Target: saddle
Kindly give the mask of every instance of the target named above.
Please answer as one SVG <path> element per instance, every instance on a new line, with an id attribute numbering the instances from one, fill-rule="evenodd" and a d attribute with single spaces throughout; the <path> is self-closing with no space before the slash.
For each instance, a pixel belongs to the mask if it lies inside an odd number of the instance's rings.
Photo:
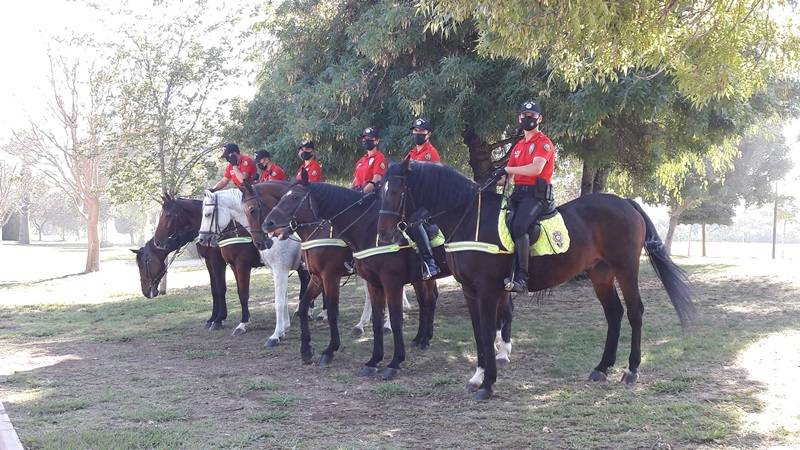
<path id="1" fill-rule="evenodd" d="M 531 256 L 539 256 L 559 254 L 566 252 L 569 248 L 570 242 L 569 233 L 562 216 L 555 206 L 553 201 L 549 201 L 545 211 L 532 226 L 530 231 L 534 231 L 537 226 L 541 229 L 536 241 L 531 243 Z M 507 199 L 504 198 L 501 205 L 501 212 L 498 218 L 498 234 L 503 247 L 509 252 L 514 253 L 514 244 L 510 230 L 514 212 L 507 203 Z M 506 210 L 505 214 L 501 213 Z"/>

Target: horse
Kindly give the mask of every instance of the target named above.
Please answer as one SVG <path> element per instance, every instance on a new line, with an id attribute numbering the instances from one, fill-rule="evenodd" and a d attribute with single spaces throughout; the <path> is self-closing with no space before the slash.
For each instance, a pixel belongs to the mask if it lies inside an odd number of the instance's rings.
<path id="1" fill-rule="evenodd" d="M 158 285 L 167 272 L 169 264 L 166 260 L 170 253 L 178 251 L 195 240 L 200 220 L 201 204 L 198 200 L 181 199 L 165 194 L 162 198 L 162 211 L 153 237 L 142 248 L 130 250 L 135 254 L 140 277 L 140 282 L 143 295 L 147 298 L 156 298 L 159 294 Z M 225 268 L 226 262 L 220 248 L 203 246 L 196 244 L 198 254 L 203 259 L 209 274 L 212 297 L 212 314 L 203 326 L 210 330 L 218 330 L 223 328 L 223 322 L 227 317 Z M 241 330 L 236 329 L 234 335 L 241 334 Z"/>
<path id="2" fill-rule="evenodd" d="M 312 277 L 309 286 L 305 293 L 307 300 L 301 299 L 298 309 L 301 327 L 301 357 L 304 363 L 311 363 L 314 352 L 310 344 L 310 332 L 308 322 L 308 315 L 303 313 L 303 305 L 307 305 L 322 292 L 324 297 L 324 302 L 329 311 L 328 318 L 331 335 L 329 345 L 322 353 L 319 360 L 320 364 L 328 364 L 332 361 L 334 353 L 340 346 L 340 338 L 338 328 L 338 309 L 341 278 L 352 274 L 345 269 L 345 263 L 349 263 L 353 260 L 352 251 L 343 241 L 332 238 L 333 230 L 329 223 L 318 227 L 301 227 L 296 231 L 301 240 L 306 243 L 304 250 L 306 265 Z M 291 183 L 278 181 L 252 185 L 246 182 L 242 189 L 243 194 L 242 205 L 254 244 L 260 249 L 265 248 L 270 240 L 261 230 L 261 226 L 268 212 L 272 210 L 282 197 L 291 188 Z M 356 336 L 363 334 L 363 329 L 371 315 L 370 293 L 366 292 L 364 308 L 360 319 L 351 332 Z M 417 335 L 413 343 L 422 348 L 428 348 L 430 338 Z M 383 326 L 384 333 L 391 332 L 391 325 L 388 317 Z M 407 301 L 403 293 L 405 306 Z"/>
<path id="3" fill-rule="evenodd" d="M 359 376 L 372 376 L 378 373 L 378 364 L 383 358 L 383 337 L 380 331 L 384 305 L 388 306 L 393 330 L 394 346 L 393 358 L 381 375 L 384 380 L 394 379 L 400 372 L 400 365 L 405 359 L 405 348 L 402 331 L 402 306 L 400 302 L 403 285 L 411 283 L 414 288 L 420 305 L 420 318 L 417 336 L 430 339 L 433 333 L 433 321 L 438 293 L 436 279 L 422 280 L 419 257 L 410 245 L 376 246 L 377 236 L 378 201 L 376 193 L 363 194 L 357 191 L 324 183 L 310 184 L 304 179 L 286 193 L 264 220 L 262 229 L 265 233 L 286 236 L 290 230 L 315 224 L 330 223 L 336 235 L 348 243 L 353 250 L 358 274 L 367 281 L 373 310 L 372 318 L 374 335 L 372 356 L 358 372 Z M 433 252 L 442 271 L 436 278 L 448 277 L 450 273 L 442 248 L 436 247 Z"/>
<path id="4" fill-rule="evenodd" d="M 249 280 L 251 268 L 264 264 L 270 267 L 273 277 L 275 300 L 276 323 L 274 332 L 264 344 L 268 347 L 277 346 L 290 327 L 291 319 L 288 308 L 287 290 L 288 286 L 288 277 L 291 271 L 296 270 L 301 279 L 301 298 L 308 286 L 310 276 L 300 263 L 300 243 L 293 240 L 277 241 L 267 249 L 261 250 L 254 246 L 248 230 L 244 230 L 239 236 L 247 236 L 248 243 L 247 253 L 236 255 L 241 258 L 232 262 L 240 297 L 245 299 L 244 306 L 249 295 Z M 241 204 L 242 192 L 236 188 L 215 192 L 205 190 L 202 208 L 202 215 L 199 230 L 199 242 L 204 245 L 223 245 L 219 233 L 231 224 L 242 224 L 247 223 Z"/>
<path id="5" fill-rule="evenodd" d="M 636 383 L 641 359 L 641 334 L 643 310 L 638 282 L 640 254 L 644 248 L 671 301 L 683 327 L 690 323 L 695 314 L 686 275 L 669 257 L 652 221 L 637 203 L 611 194 L 591 194 L 571 201 L 557 208 L 563 217 L 571 242 L 566 252 L 548 256 L 534 256 L 530 259 L 528 289 L 535 292 L 551 288 L 586 272 L 602 305 L 608 325 L 604 352 L 601 360 L 588 377 L 594 381 L 607 380 L 607 369 L 615 364 L 623 309 L 614 282 L 619 284 L 627 309 L 627 315 L 632 331 L 630 356 L 621 381 L 630 384 Z M 470 382 L 479 380 L 475 400 L 486 400 L 492 396 L 497 374 L 492 343 L 498 301 L 504 294 L 504 278 L 511 272 L 512 256 L 494 251 L 501 243 L 497 225 L 503 197 L 495 192 L 485 192 L 475 183 L 451 167 L 410 162 L 406 161 L 388 168 L 378 226 L 380 242 L 395 242 L 398 238 L 398 226 L 414 210 L 424 208 L 449 237 L 447 259 L 455 277 L 460 283 L 470 311 L 478 357 L 478 368 Z M 468 244 L 460 247 L 449 242 Z"/>

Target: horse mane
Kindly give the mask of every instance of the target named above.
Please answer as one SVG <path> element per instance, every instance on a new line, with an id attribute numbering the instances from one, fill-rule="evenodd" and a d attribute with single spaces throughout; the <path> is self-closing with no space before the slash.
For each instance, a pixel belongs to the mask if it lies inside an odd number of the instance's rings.
<path id="1" fill-rule="evenodd" d="M 325 183 L 313 183 L 308 185 L 309 191 L 314 194 L 315 201 L 320 208 L 326 211 L 339 212 L 351 206 L 365 196 L 361 192 L 343 187 Z"/>
<path id="2" fill-rule="evenodd" d="M 440 164 L 426 163 L 411 161 L 407 178 L 407 185 L 414 199 L 426 198 L 427 210 L 436 211 L 442 211 L 462 207 L 475 200 L 475 195 L 478 185 L 451 166 Z M 405 175 L 401 164 L 392 163 L 387 171 L 386 178 Z"/>

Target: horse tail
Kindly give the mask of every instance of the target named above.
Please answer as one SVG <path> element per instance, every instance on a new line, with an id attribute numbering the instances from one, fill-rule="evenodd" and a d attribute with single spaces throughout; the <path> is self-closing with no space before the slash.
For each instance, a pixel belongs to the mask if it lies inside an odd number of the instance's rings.
<path id="1" fill-rule="evenodd" d="M 676 311 L 683 328 L 690 324 L 695 316 L 696 310 L 691 298 L 691 294 L 686 272 L 672 261 L 661 239 L 658 234 L 655 226 L 649 217 L 637 202 L 628 199 L 628 201 L 644 219 L 646 226 L 646 231 L 644 247 L 654 270 L 657 276 L 661 281 Z"/>

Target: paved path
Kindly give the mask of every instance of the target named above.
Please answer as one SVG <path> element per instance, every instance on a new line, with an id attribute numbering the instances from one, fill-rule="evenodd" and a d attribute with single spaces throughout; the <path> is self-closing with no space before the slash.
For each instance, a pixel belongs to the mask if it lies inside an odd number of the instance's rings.
<path id="1" fill-rule="evenodd" d="M 0 402 L 0 449 L 5 450 L 24 450 L 18 437 L 8 416 L 5 411 L 4 406 Z"/>

